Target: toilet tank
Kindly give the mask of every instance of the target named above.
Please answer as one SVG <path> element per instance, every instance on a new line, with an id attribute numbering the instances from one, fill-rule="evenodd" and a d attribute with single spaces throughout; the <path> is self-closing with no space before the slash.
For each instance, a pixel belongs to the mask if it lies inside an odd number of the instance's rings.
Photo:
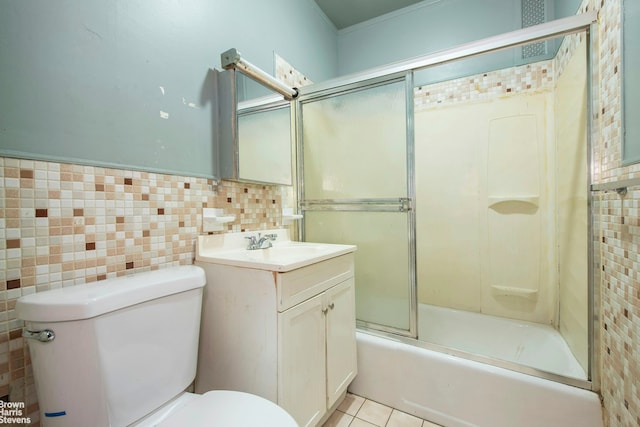
<path id="1" fill-rule="evenodd" d="M 18 318 L 24 320 L 26 331 L 52 330 L 56 336 L 52 341 L 44 342 L 28 339 L 43 426 L 71 427 L 102 426 L 124 427 L 145 416 L 184 391 L 195 378 L 202 297 L 205 276 L 203 270 L 196 266 L 181 266 L 32 294 L 18 299 L 15 310 Z"/>

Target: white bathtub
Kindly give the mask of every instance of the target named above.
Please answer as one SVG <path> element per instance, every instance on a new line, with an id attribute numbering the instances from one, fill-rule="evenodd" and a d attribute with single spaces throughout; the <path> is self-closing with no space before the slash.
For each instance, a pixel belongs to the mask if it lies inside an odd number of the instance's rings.
<path id="1" fill-rule="evenodd" d="M 447 427 L 469 426 L 496 427 L 565 427 L 569 426 L 602 427 L 600 400 L 597 394 L 583 389 L 454 356 L 358 331 L 358 375 L 348 390 L 353 393 L 390 406 Z"/>
<path id="2" fill-rule="evenodd" d="M 525 365 L 536 369 L 582 380 L 588 379 L 586 373 L 558 331 L 551 326 L 476 313 L 424 304 L 419 304 L 418 336 L 421 341 L 436 344 L 470 353 Z"/>

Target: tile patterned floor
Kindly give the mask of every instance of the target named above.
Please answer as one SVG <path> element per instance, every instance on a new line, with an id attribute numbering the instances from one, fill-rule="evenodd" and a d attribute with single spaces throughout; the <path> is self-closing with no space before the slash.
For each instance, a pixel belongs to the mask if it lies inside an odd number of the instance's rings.
<path id="1" fill-rule="evenodd" d="M 441 427 L 436 424 L 430 422 L 356 395 L 348 393 L 343 402 L 322 427 Z"/>

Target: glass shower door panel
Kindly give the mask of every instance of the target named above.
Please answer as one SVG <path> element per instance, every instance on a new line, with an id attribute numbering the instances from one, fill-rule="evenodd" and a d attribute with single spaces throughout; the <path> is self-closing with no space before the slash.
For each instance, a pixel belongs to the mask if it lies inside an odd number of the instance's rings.
<path id="1" fill-rule="evenodd" d="M 305 240 L 310 241 L 357 245 L 355 256 L 356 312 L 357 319 L 364 322 L 376 324 L 407 331 L 410 326 L 410 263 L 407 239 L 408 214 L 401 212 L 331 211 L 305 211 Z"/>
<path id="2" fill-rule="evenodd" d="M 407 197 L 406 152 L 406 121 L 405 82 L 402 81 L 303 103 L 303 114 L 304 196 L 306 200 L 321 199 L 362 199 Z"/>

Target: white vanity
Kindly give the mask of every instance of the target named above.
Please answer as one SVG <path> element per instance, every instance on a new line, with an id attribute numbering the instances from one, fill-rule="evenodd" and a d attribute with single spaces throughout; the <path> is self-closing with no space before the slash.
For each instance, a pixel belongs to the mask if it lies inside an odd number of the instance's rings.
<path id="1" fill-rule="evenodd" d="M 253 232 L 200 236 L 197 243 L 196 264 L 205 269 L 207 278 L 204 295 L 196 392 L 200 393 L 215 389 L 239 390 L 262 396 L 280 405 L 294 417 L 300 426 L 317 426 L 327 418 L 344 397 L 348 386 L 356 375 L 355 307 L 353 246 L 289 241 L 287 230 L 268 230 L 261 233 L 278 235 L 271 248 L 247 250 L 248 238 L 259 233 Z"/>

